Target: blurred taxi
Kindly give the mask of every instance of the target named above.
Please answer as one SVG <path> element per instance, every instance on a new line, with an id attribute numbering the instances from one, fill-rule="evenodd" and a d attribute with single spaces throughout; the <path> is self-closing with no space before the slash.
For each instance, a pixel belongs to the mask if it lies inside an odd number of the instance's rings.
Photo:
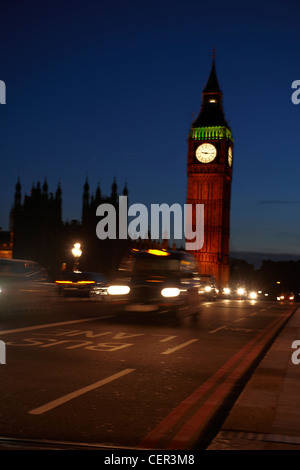
<path id="1" fill-rule="evenodd" d="M 107 292 L 107 279 L 100 273 L 91 272 L 71 271 L 64 271 L 55 282 L 58 290 L 59 295 L 68 296 L 75 296 L 88 297 L 94 300 L 103 300 Z"/>
<path id="2" fill-rule="evenodd" d="M 49 307 L 49 301 L 53 299 L 55 294 L 55 286 L 50 280 L 46 271 L 39 263 L 28 260 L 6 259 L 0 259 L 0 312 L 39 308 L 44 309 Z"/>
<path id="3" fill-rule="evenodd" d="M 131 254 L 121 265 L 118 279 L 108 287 L 107 298 L 111 305 L 124 311 L 139 312 L 171 312 L 177 317 L 190 316 L 197 316 L 200 299 L 199 292 L 200 286 L 196 260 L 192 255 L 179 251 L 151 249 L 147 250 L 132 250 Z"/>

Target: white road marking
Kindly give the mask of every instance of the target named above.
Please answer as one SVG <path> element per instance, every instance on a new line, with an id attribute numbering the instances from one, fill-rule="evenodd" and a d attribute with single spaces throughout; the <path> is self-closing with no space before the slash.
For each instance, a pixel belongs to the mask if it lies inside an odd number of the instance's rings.
<path id="1" fill-rule="evenodd" d="M 164 338 L 159 341 L 162 342 L 166 342 L 171 340 L 177 338 L 177 336 L 170 336 L 164 337 L 167 335 L 155 334 L 151 335 L 154 336 L 159 336 L 159 337 L 163 336 Z"/>
<path id="2" fill-rule="evenodd" d="M 160 342 L 166 342 L 176 338 L 176 336 L 170 336 L 164 339 L 160 340 Z"/>
<path id="3" fill-rule="evenodd" d="M 40 329 L 49 328 L 56 326 L 66 325 L 69 324 L 80 323 L 89 321 L 93 321 L 101 319 L 113 318 L 111 317 L 113 316 L 109 315 L 107 316 L 103 316 L 88 318 L 76 320 L 67 321 L 63 322 L 59 322 L 41 325 L 37 325 L 28 327 L 21 328 L 8 330 L 4 330 L 0 331 L 0 335 L 10 334 L 15 333 Z"/>
<path id="4" fill-rule="evenodd" d="M 179 345 L 169 349 L 161 353 L 165 355 L 170 354 L 191 344 L 194 342 L 198 341 L 198 339 L 192 339 L 188 341 Z"/>
<path id="5" fill-rule="evenodd" d="M 214 330 L 212 330 L 208 333 L 212 334 L 217 332 L 223 329 L 227 328 L 226 325 L 224 325 Z"/>
<path id="6" fill-rule="evenodd" d="M 34 415 L 38 415 L 42 414 L 67 402 L 77 397 L 97 388 L 98 388 L 134 371 L 136 369 L 124 369 L 124 370 L 111 376 L 96 382 L 95 383 L 77 390 L 45 404 L 45 405 L 41 406 L 30 411 L 27 413 Z"/>

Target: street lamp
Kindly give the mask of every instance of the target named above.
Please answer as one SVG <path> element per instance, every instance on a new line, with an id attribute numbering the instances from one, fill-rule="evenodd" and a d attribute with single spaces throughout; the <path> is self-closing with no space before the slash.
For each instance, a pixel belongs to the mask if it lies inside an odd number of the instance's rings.
<path id="1" fill-rule="evenodd" d="M 78 269 L 79 259 L 82 254 L 81 245 L 80 243 L 76 243 L 73 245 L 72 252 L 72 253 L 74 257 L 74 264 L 73 271 L 75 271 Z"/>

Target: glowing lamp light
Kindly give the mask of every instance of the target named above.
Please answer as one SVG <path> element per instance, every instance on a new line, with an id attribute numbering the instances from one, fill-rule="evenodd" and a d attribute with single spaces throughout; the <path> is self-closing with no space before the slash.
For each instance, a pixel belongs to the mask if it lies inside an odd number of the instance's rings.
<path id="1" fill-rule="evenodd" d="M 80 243 L 76 243 L 73 245 L 72 252 L 73 256 L 77 258 L 81 256 L 82 254 L 81 245 Z"/>

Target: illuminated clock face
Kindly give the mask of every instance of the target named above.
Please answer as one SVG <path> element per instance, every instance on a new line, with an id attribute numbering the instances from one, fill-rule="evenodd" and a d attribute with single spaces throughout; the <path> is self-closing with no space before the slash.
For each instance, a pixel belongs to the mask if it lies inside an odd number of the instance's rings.
<path id="1" fill-rule="evenodd" d="M 232 149 L 233 148 L 229 147 L 228 152 L 228 164 L 231 168 L 232 162 Z"/>
<path id="2" fill-rule="evenodd" d="M 199 146 L 196 151 L 196 158 L 202 163 L 208 163 L 212 162 L 215 158 L 217 153 L 216 147 L 213 145 L 209 143 L 204 143 Z"/>

